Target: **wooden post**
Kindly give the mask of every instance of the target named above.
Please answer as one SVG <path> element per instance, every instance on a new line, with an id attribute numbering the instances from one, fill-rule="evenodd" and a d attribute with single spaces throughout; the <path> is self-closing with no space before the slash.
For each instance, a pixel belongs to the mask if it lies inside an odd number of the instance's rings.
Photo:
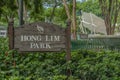
<path id="1" fill-rule="evenodd" d="M 9 44 L 9 50 L 15 49 L 14 48 L 14 20 L 13 19 L 9 21 L 8 26 L 8 32 Z M 13 65 L 15 68 L 16 64 L 14 57 L 15 57 L 14 52 L 13 51 L 12 55 L 13 59 Z"/>
<path id="2" fill-rule="evenodd" d="M 8 32 L 9 44 L 9 50 L 12 50 L 14 47 L 14 28 L 13 24 L 14 26 L 14 21 L 12 20 L 10 20 L 8 24 Z"/>
<path id="3" fill-rule="evenodd" d="M 23 25 L 24 21 L 23 23 L 23 0 L 19 0 L 19 25 Z"/>
<path id="4" fill-rule="evenodd" d="M 71 59 L 71 20 L 68 20 L 67 23 L 66 36 L 67 40 L 66 41 L 66 60 L 68 63 Z M 67 76 L 69 77 L 71 74 L 71 70 L 69 69 L 67 69 Z"/>

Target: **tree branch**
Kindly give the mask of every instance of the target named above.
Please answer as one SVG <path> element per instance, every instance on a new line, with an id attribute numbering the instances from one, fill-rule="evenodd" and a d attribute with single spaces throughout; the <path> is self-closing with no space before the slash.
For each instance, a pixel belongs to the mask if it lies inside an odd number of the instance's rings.
<path id="1" fill-rule="evenodd" d="M 63 2 L 66 12 L 68 19 L 70 19 L 70 12 L 68 6 L 66 2 L 66 0 L 63 0 Z"/>

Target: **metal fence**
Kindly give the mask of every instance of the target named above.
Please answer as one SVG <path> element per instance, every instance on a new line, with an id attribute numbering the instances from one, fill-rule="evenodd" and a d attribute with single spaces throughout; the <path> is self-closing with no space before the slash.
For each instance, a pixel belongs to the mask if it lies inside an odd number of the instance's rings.
<path id="1" fill-rule="evenodd" d="M 72 50 L 83 49 L 97 49 L 110 50 L 120 50 L 120 37 L 96 37 L 98 38 L 94 38 L 82 39 L 74 41 L 71 41 L 72 46 Z"/>

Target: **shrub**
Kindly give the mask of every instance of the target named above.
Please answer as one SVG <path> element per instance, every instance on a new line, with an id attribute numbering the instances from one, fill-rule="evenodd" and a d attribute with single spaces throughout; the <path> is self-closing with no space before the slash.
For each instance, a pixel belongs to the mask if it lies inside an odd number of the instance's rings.
<path id="1" fill-rule="evenodd" d="M 66 55 L 65 52 L 57 53 L 36 53 L 20 54 L 15 51 L 11 50 L 8 50 L 8 39 L 0 39 L 0 79 L 14 80 L 64 80 L 67 78 L 66 73 L 67 68 L 71 69 L 72 75 L 67 79 L 70 80 L 120 80 L 120 69 L 119 71 L 120 65 L 120 54 L 119 52 L 109 51 L 102 51 L 98 52 L 87 50 L 83 50 L 73 51 L 71 52 L 72 58 L 70 62 L 66 62 L 65 55 Z M 14 52 L 14 56 L 13 54 Z"/>

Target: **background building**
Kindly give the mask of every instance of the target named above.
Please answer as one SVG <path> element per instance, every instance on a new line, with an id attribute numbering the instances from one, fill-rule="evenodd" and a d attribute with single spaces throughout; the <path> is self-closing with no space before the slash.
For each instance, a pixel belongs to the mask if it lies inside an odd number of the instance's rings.
<path id="1" fill-rule="evenodd" d="M 4 26 L 0 26 L 0 37 L 7 37 L 7 30 Z"/>

